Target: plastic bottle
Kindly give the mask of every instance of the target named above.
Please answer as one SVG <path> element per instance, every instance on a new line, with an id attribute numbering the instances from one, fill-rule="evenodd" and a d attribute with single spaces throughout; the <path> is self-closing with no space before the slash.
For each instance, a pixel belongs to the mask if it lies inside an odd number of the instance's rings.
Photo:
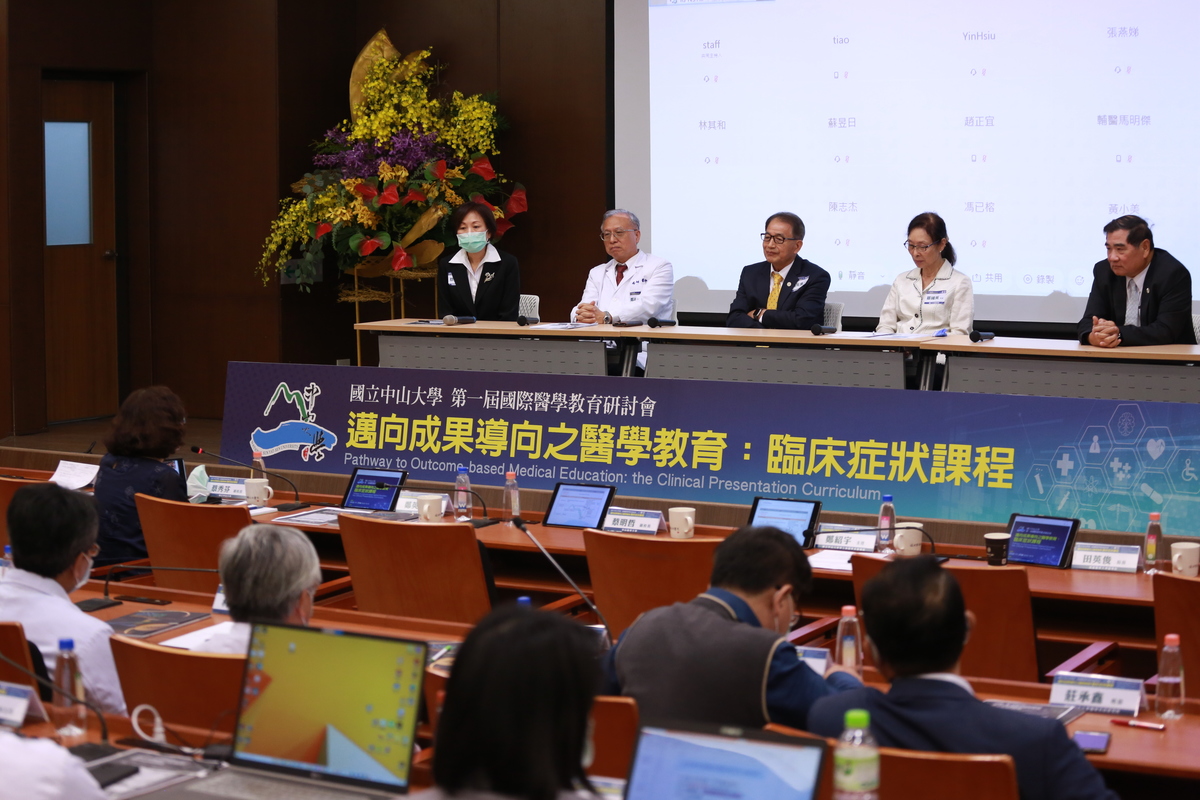
<path id="1" fill-rule="evenodd" d="M 527 608 L 532 608 L 532 602 L 530 596 L 519 596 L 516 601 L 517 605 Z"/>
<path id="2" fill-rule="evenodd" d="M 1155 709 L 1160 718 L 1166 720 L 1179 718 L 1183 715 L 1184 675 L 1180 644 L 1180 636 L 1176 634 L 1165 634 L 1164 643 L 1159 659 L 1158 680 L 1155 699 Z"/>
<path id="3" fill-rule="evenodd" d="M 86 707 L 55 691 L 52 703 L 53 719 L 58 735 L 65 738 L 80 737 L 87 733 Z M 57 686 L 77 697 L 84 697 L 83 677 L 75 649 L 73 639 L 59 639 L 59 653 L 56 661 L 54 679 Z"/>
<path id="4" fill-rule="evenodd" d="M 862 641 L 861 630 L 856 608 L 852 605 L 847 605 L 842 607 L 840 620 L 837 629 L 834 662 L 860 672 L 862 665 Z"/>
<path id="5" fill-rule="evenodd" d="M 12 556 L 11 545 L 5 545 L 3 549 L 3 557 L 0 561 L 0 575 L 2 575 L 7 568 L 12 566 Z"/>
<path id="6" fill-rule="evenodd" d="M 896 512 L 892 495 L 884 494 L 878 517 L 878 552 L 889 554 L 894 552 L 891 546 L 896 520 Z"/>
<path id="7" fill-rule="evenodd" d="M 1161 526 L 1161 513 L 1152 511 L 1149 515 L 1149 521 L 1145 536 L 1144 546 L 1142 556 L 1144 574 L 1152 575 L 1158 572 L 1157 566 L 1158 558 L 1158 547 L 1161 540 L 1162 531 Z"/>
<path id="8" fill-rule="evenodd" d="M 878 800 L 880 781 L 880 759 L 878 747 L 869 729 L 869 713 L 862 709 L 849 709 L 845 715 L 845 728 L 834 751 L 834 800 Z"/>
<path id="9" fill-rule="evenodd" d="M 252 459 L 251 463 L 253 468 L 251 473 L 251 477 L 266 478 L 265 469 L 265 464 L 263 458 L 263 453 L 260 451 L 252 451 Z M 257 469 L 258 473 L 254 474 L 254 469 Z"/>
<path id="10" fill-rule="evenodd" d="M 503 510 L 503 519 L 511 523 L 511 519 L 520 517 L 521 512 L 520 505 L 520 494 L 515 472 L 509 470 L 506 474 L 506 479 L 503 496 L 504 505 Z"/>
<path id="11" fill-rule="evenodd" d="M 472 519 L 471 486 L 468 468 L 464 466 L 460 466 L 456 477 L 454 498 L 455 510 L 455 517 L 457 521 L 466 521 Z"/>

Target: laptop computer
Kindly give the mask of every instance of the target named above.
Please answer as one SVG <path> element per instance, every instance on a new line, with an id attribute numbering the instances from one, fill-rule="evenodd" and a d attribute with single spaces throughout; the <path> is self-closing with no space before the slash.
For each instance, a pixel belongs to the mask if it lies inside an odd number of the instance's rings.
<path id="1" fill-rule="evenodd" d="M 352 800 L 387 797 L 407 792 L 427 653 L 427 643 L 287 625 L 254 623 L 229 767 L 199 779 L 158 791 L 146 797 L 194 800 L 212 796 L 253 799 L 278 797 L 293 800 Z"/>
<path id="2" fill-rule="evenodd" d="M 756 729 L 744 729 L 732 726 L 711 726 L 672 723 L 659 726 L 648 725 L 641 728 L 624 796 L 628 800 L 660 800 L 673 797 L 735 797 L 744 800 L 810 800 L 816 796 L 827 745 L 823 739 L 792 737 Z"/>

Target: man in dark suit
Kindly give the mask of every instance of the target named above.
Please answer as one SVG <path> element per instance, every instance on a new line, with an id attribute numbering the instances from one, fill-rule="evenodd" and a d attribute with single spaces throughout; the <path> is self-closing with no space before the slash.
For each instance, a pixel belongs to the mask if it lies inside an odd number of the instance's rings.
<path id="1" fill-rule="evenodd" d="M 1152 231 L 1146 221 L 1136 215 L 1126 215 L 1113 220 L 1105 226 L 1107 258 L 1094 266 L 1094 280 L 1084 315 L 1076 332 L 1081 343 L 1106 347 L 1196 343 L 1191 314 L 1192 304 L 1190 273 L 1183 265 L 1166 251 L 1154 248 Z"/>
<path id="2" fill-rule="evenodd" d="M 825 298 L 830 285 L 830 275 L 818 266 L 797 256 L 803 244 L 804 224 L 797 215 L 780 211 L 767 219 L 765 232 L 761 234 L 765 261 L 747 266 L 742 271 L 737 292 L 726 322 L 727 327 L 805 329 L 823 323 Z"/>
<path id="3" fill-rule="evenodd" d="M 870 729 L 879 745 L 926 751 L 1012 755 L 1022 800 L 1071 800 L 1087 798 L 1116 798 L 1058 721 L 998 708 L 976 699 L 969 683 L 959 676 L 959 658 L 975 618 L 965 607 L 958 582 L 930 556 L 920 556 L 891 562 L 862 591 L 862 614 L 869 647 L 881 674 L 892 682 L 887 695 L 871 687 L 819 699 L 809 712 L 808 730 L 823 736 L 840 736 L 847 709 L 866 709 L 870 715 Z"/>

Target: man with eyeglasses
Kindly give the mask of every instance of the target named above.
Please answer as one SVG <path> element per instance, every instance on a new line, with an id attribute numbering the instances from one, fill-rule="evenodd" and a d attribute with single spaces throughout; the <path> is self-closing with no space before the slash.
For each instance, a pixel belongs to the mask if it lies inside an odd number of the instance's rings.
<path id="1" fill-rule="evenodd" d="M 824 304 L 831 280 L 827 272 L 815 264 L 799 257 L 805 230 L 801 217 L 788 212 L 778 212 L 767 219 L 764 233 L 760 234 L 765 261 L 743 267 L 736 296 L 731 306 L 726 323 L 727 327 L 753 328 L 808 329 L 824 322 Z"/>
<path id="2" fill-rule="evenodd" d="M 1107 258 L 1093 267 L 1094 280 L 1083 317 L 1076 328 L 1080 343 L 1107 348 L 1167 344 L 1197 344 L 1192 319 L 1192 297 L 1190 272 L 1166 250 L 1155 248 L 1151 229 L 1145 220 L 1135 215 L 1126 215 L 1110 221 L 1105 227 Z"/>
<path id="3" fill-rule="evenodd" d="M 727 537 L 715 550 L 709 589 L 690 602 L 649 610 L 628 628 L 605 657 L 605 694 L 622 694 L 636 699 L 642 719 L 662 719 L 756 727 L 772 722 L 805 729 L 809 708 L 820 698 L 863 687 L 854 672 L 831 664 L 822 677 L 801 660 L 786 636 L 799 620 L 798 598 L 808 591 L 813 573 L 802 547 L 794 537 L 777 528 L 745 526 Z"/>
<path id="4" fill-rule="evenodd" d="M 26 638 L 38 647 L 50 675 L 54 674 L 61 639 L 72 639 L 79 659 L 86 697 L 109 713 L 126 714 L 126 708 L 109 641 L 113 631 L 110 625 L 78 609 L 68 596 L 88 581 L 97 550 L 98 516 L 93 498 L 49 482 L 22 487 L 15 493 L 6 514 L 13 564 L 0 578 L 0 621 L 21 622 Z"/>
<path id="5" fill-rule="evenodd" d="M 590 270 L 581 302 L 571 313 L 571 320 L 586 323 L 611 324 L 615 323 L 640 324 L 650 319 L 669 320 L 674 318 L 673 267 L 667 260 L 639 250 L 640 222 L 634 213 L 623 209 L 613 209 L 604 214 L 600 231 L 600 237 L 610 257 L 609 261 Z"/>

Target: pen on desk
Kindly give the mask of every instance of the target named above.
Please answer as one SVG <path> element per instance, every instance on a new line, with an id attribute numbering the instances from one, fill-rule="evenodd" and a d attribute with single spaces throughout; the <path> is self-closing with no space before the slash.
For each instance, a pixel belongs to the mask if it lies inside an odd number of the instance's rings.
<path id="1" fill-rule="evenodd" d="M 449 644 L 444 647 L 434 655 L 432 659 L 430 659 L 430 663 L 434 663 L 443 656 L 454 648 L 454 644 Z"/>
<path id="2" fill-rule="evenodd" d="M 1166 726 L 1160 723 L 1143 722 L 1134 720 L 1116 719 L 1110 719 L 1111 724 L 1135 728 L 1139 728 L 1151 730 L 1161 731 L 1165 730 Z"/>

